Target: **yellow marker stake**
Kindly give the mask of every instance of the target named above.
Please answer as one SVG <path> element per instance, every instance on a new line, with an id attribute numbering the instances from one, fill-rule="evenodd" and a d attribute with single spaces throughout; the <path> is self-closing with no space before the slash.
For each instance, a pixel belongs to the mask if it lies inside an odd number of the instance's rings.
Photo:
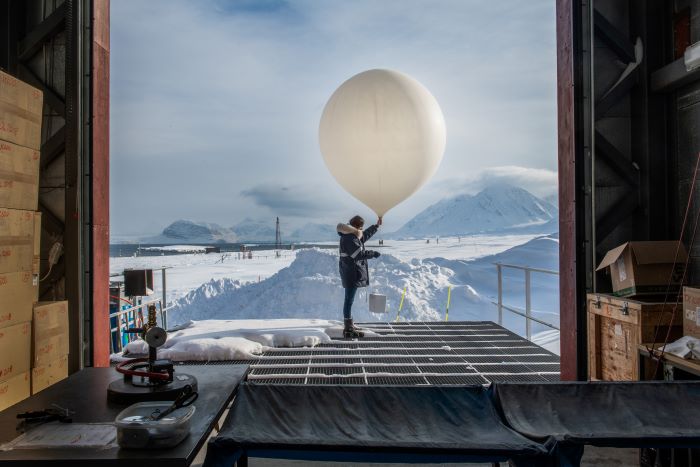
<path id="1" fill-rule="evenodd" d="M 400 321 L 399 320 L 399 315 L 403 305 L 406 291 L 406 287 L 404 287 L 401 298 L 399 307 L 398 308 L 396 319 L 396 322 Z"/>
<path id="2" fill-rule="evenodd" d="M 446 310 L 445 321 L 448 321 L 449 317 L 449 310 L 451 298 L 451 286 L 449 286 L 448 289 L 448 296 Z"/>

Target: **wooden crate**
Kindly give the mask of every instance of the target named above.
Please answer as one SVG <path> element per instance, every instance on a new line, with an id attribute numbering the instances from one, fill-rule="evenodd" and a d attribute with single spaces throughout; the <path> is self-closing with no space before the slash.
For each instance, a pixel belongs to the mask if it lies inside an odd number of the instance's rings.
<path id="1" fill-rule="evenodd" d="M 638 357 L 638 345 L 658 341 L 663 342 L 671 325 L 669 343 L 683 336 L 682 327 L 683 315 L 682 304 L 678 305 L 671 324 L 674 302 L 668 303 L 663 308 L 663 301 L 652 302 L 616 297 L 604 294 L 588 294 L 587 300 L 588 318 L 589 378 L 593 380 L 616 381 L 637 381 L 639 376 Z"/>

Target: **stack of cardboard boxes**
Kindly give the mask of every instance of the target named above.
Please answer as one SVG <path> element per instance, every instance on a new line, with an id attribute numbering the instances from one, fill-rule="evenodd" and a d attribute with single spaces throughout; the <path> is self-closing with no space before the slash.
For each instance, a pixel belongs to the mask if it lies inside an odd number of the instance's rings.
<path id="1" fill-rule="evenodd" d="M 32 365 L 31 392 L 36 393 L 68 376 L 68 301 L 59 301 L 57 302 L 40 302 L 35 305 L 33 314 Z"/>
<path id="2" fill-rule="evenodd" d="M 33 358 L 32 343 L 43 342 L 47 334 L 38 334 L 39 340 L 32 338 L 32 319 L 43 310 L 34 311 L 34 305 L 38 299 L 40 254 L 41 216 L 38 211 L 41 128 L 43 105 L 43 96 L 40 91 L 7 74 L 0 72 L 0 410 L 5 408 L 29 396 L 31 391 L 31 368 L 39 369 L 46 361 Z M 44 332 L 46 319 L 37 325 Z M 62 354 L 52 353 L 57 357 L 64 357 L 68 347 Z M 67 320 L 67 308 L 64 303 L 63 307 Z M 67 331 L 67 322 L 63 328 Z"/>

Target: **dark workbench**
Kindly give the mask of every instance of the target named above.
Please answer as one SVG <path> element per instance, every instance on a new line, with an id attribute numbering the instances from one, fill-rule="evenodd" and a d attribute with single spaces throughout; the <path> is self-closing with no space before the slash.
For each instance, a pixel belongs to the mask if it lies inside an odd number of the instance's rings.
<path id="1" fill-rule="evenodd" d="M 192 418 L 190 435 L 180 444 L 174 448 L 162 450 L 122 450 L 118 448 L 102 450 L 81 448 L 53 449 L 19 449 L 0 453 L 1 465 L 48 465 L 55 466 L 96 465 L 105 466 L 109 465 L 134 467 L 141 466 L 155 467 L 160 466 L 189 466 L 211 432 L 215 424 L 233 398 L 248 369 L 248 365 L 176 365 L 176 374 L 181 373 L 191 374 L 197 378 L 199 387 L 199 397 L 195 403 L 196 411 Z M 120 377 L 113 368 L 86 368 L 31 397 L 5 410 L 0 413 L 0 444 L 10 441 L 20 435 L 16 430 L 18 413 L 49 408 L 53 404 L 75 411 L 73 422 L 80 423 L 113 422 L 118 413 L 126 407 L 107 402 L 107 388 L 110 382 Z"/>

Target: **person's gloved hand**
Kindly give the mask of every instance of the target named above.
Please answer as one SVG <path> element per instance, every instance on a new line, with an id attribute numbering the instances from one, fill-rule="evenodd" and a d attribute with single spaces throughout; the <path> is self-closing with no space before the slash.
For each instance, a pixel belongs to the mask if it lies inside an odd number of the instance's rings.
<path id="1" fill-rule="evenodd" d="M 380 252 L 376 251 L 372 251 L 372 257 L 374 258 L 378 258 L 380 256 Z"/>

